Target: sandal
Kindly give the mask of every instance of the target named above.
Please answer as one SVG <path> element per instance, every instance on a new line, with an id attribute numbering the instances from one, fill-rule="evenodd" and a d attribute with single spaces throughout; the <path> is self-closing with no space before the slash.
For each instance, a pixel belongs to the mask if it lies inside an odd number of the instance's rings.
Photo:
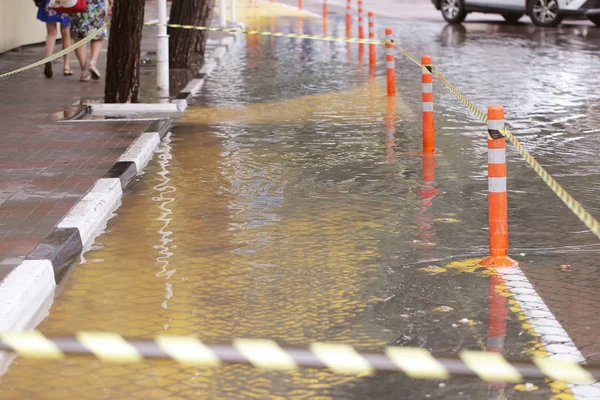
<path id="1" fill-rule="evenodd" d="M 99 80 L 101 77 L 100 73 L 95 64 L 96 63 L 90 63 L 88 69 L 91 74 L 92 79 L 97 80 Z"/>
<path id="2" fill-rule="evenodd" d="M 64 69 L 63 70 L 63 75 L 66 76 L 71 76 L 73 75 L 73 71 L 68 68 Z"/>
<path id="3" fill-rule="evenodd" d="M 44 71 L 44 75 L 48 78 L 52 78 L 53 74 L 52 67 L 52 63 L 50 62 L 46 62 L 45 64 Z"/>
<path id="4" fill-rule="evenodd" d="M 85 82 L 90 81 L 90 76 L 88 72 L 82 72 L 80 76 L 80 80 L 81 82 Z"/>

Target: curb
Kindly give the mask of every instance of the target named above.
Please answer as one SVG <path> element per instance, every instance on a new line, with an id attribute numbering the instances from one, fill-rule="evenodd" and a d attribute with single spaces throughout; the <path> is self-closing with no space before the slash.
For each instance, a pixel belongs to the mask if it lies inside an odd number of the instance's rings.
<path id="1" fill-rule="evenodd" d="M 170 119 L 159 119 L 154 122 L 136 139 L 119 159 L 109 170 L 66 215 L 49 235 L 31 252 L 29 256 L 0 283 L 0 331 L 18 330 L 37 325 L 49 310 L 56 286 L 66 274 L 71 263 L 80 255 L 87 251 L 97 235 L 103 230 L 112 212 L 119 206 L 123 191 L 134 179 L 153 157 L 153 152 L 170 128 Z M 0 375 L 6 362 L 11 362 L 0 358 Z"/>
<path id="2" fill-rule="evenodd" d="M 235 45 L 239 40 L 240 34 L 236 33 L 231 33 L 225 38 L 218 40 L 207 40 L 207 47 L 215 46 L 206 59 L 196 78 L 191 80 L 186 86 L 171 102 L 163 103 L 110 104 L 106 103 L 94 103 L 86 104 L 90 113 L 98 115 L 121 115 L 148 113 L 157 113 L 174 114 L 183 112 L 187 109 L 189 99 L 195 95 L 202 87 L 206 79 L 222 61 L 226 54 L 233 49 Z M 244 30 L 245 25 L 240 23 L 234 26 Z"/>
<path id="3" fill-rule="evenodd" d="M 119 206 L 123 191 L 142 170 L 153 157 L 153 152 L 170 128 L 170 119 L 166 118 L 161 119 L 149 118 L 155 121 L 132 144 L 119 159 L 70 211 L 48 236 L 5 278 L 0 283 L 0 331 L 17 330 L 37 325 L 48 313 L 57 284 L 63 279 L 71 263 L 80 255 L 87 251 L 97 235 L 103 230 L 111 213 Z M 129 113 L 152 112 L 180 113 L 186 109 L 190 98 L 199 92 L 207 78 L 221 62 L 226 53 L 232 49 L 241 35 L 233 33 L 220 40 L 208 40 L 207 47 L 214 47 L 196 78 L 190 81 L 171 103 L 159 104 L 85 104 L 77 113 L 77 118 L 86 113 L 122 115 Z M 10 361 L 0 356 L 0 375 Z M 87 122 L 74 117 L 66 122 Z"/>

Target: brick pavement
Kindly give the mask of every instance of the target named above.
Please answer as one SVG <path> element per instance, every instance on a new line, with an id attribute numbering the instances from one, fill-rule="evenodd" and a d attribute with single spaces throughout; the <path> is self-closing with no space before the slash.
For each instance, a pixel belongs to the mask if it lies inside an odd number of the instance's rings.
<path id="1" fill-rule="evenodd" d="M 74 75 L 66 78 L 62 73 L 62 59 L 55 61 L 53 79 L 44 78 L 41 67 L 0 80 L 0 218 L 0 281 L 34 249 L 53 229 L 66 213 L 117 160 L 132 142 L 149 126 L 151 122 L 56 122 L 71 117 L 82 108 L 76 105 L 91 101 L 101 101 L 104 89 L 103 81 L 79 82 L 79 64 L 73 55 L 71 62 Z M 44 58 L 43 45 L 27 46 L 18 52 L 12 51 L 0 54 L 0 72 L 9 71 Z M 102 70 L 105 63 L 105 50 L 99 62 Z"/>

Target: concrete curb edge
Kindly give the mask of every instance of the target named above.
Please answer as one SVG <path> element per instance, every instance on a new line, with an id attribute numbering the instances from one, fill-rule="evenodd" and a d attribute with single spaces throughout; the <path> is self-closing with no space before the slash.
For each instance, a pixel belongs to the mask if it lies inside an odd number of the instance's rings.
<path id="1" fill-rule="evenodd" d="M 147 128 L 130 146 L 114 165 L 109 170 L 66 215 L 49 235 L 0 283 L 0 331 L 25 329 L 33 323 L 36 315 L 53 295 L 57 284 L 65 275 L 74 259 L 87 250 L 96 237 L 103 229 L 112 212 L 119 206 L 123 191 L 142 170 L 153 157 L 153 152 L 170 129 L 170 119 L 158 119 Z"/>

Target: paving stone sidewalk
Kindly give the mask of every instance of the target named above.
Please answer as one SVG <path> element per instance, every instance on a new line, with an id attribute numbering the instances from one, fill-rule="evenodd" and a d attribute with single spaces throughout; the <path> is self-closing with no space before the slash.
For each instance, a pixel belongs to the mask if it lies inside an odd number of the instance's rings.
<path id="1" fill-rule="evenodd" d="M 85 102 L 102 100 L 105 81 L 79 82 L 79 64 L 73 55 L 71 61 L 72 76 L 63 76 L 62 59 L 55 61 L 53 79 L 44 78 L 42 66 L 0 80 L 0 281 L 34 249 L 53 229 L 68 211 L 117 160 L 134 140 L 150 125 L 152 121 L 134 122 L 119 121 L 107 122 L 58 122 L 74 116 Z M 0 72 L 6 72 L 45 58 L 43 45 L 34 45 L 0 54 Z M 103 74 L 107 42 L 99 63 Z M 151 9 L 147 14 L 152 19 L 153 13 Z M 154 2 L 149 1 L 146 7 L 151 7 Z"/>

